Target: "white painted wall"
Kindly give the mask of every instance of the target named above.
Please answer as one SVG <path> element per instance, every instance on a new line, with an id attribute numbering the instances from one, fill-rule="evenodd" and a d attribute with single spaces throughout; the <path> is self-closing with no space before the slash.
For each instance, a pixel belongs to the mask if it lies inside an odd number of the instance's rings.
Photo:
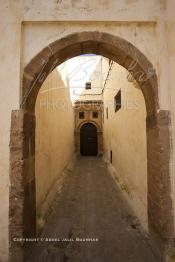
<path id="1" fill-rule="evenodd" d="M 58 66 L 58 69 L 63 80 L 66 86 L 70 87 L 71 100 L 74 101 L 78 100 L 82 100 L 101 99 L 102 97 L 101 95 L 97 95 L 95 94 L 101 93 L 101 72 L 100 68 L 101 64 L 101 56 L 90 54 L 87 54 L 78 56 L 75 57 L 70 59 Z M 91 89 L 89 90 L 85 90 L 86 82 L 91 82 Z M 94 74 L 94 70 L 95 72 L 95 76 L 93 76 Z"/>

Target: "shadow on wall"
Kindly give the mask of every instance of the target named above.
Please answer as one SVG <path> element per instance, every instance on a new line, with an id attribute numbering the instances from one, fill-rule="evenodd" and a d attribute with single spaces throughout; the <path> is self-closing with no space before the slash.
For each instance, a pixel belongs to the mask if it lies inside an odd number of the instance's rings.
<path id="1" fill-rule="evenodd" d="M 43 84 L 37 97 L 35 109 L 36 119 L 36 148 L 35 163 L 36 171 L 35 169 L 36 179 L 36 198 L 38 230 L 42 227 L 47 215 L 51 201 L 54 197 L 55 190 L 53 190 L 56 181 L 60 179 L 60 187 L 64 173 L 63 171 L 72 159 L 74 152 L 74 119 L 72 103 L 71 104 L 69 89 L 64 84 L 57 69 L 55 69 L 47 78 Z M 58 182 L 57 185 L 59 188 Z"/>

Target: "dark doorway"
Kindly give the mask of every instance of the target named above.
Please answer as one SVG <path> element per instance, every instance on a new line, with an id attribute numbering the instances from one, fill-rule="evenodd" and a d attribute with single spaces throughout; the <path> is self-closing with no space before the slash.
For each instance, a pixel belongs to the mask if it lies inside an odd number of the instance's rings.
<path id="1" fill-rule="evenodd" d="M 82 156 L 96 156 L 98 152 L 97 134 L 97 130 L 96 126 L 90 123 L 87 123 L 83 125 L 80 130 L 80 152 Z"/>

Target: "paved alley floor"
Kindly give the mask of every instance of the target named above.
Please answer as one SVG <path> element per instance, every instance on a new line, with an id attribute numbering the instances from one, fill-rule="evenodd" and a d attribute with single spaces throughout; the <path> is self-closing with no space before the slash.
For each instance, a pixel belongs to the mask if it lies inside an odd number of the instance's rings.
<path id="1" fill-rule="evenodd" d="M 25 261 L 50 262 L 116 262 L 154 262 L 159 261 L 156 258 L 147 236 L 139 229 L 138 222 L 132 214 L 121 194 L 107 170 L 106 164 L 99 158 L 91 157 L 78 157 L 73 168 L 65 176 L 61 194 L 57 198 L 54 205 L 53 210 L 50 216 L 42 234 L 42 238 L 56 238 L 56 242 L 42 242 L 31 244 L 27 247 L 28 253 Z M 87 241 L 81 241 L 79 240 L 87 239 Z"/>

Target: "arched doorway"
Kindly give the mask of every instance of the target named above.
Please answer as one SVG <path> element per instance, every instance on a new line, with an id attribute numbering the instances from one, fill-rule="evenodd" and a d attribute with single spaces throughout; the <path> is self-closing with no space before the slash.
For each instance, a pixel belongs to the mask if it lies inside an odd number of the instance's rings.
<path id="1" fill-rule="evenodd" d="M 138 83 L 144 96 L 146 106 L 147 116 L 146 120 L 147 144 L 148 194 L 148 215 L 149 231 L 152 235 L 156 235 L 166 243 L 172 239 L 174 235 L 170 172 L 170 113 L 166 110 L 161 110 L 159 106 L 158 85 L 157 76 L 151 63 L 137 48 L 127 41 L 116 36 L 101 32 L 80 32 L 69 35 L 50 44 L 35 56 L 24 69 L 22 85 L 22 93 L 20 110 L 12 111 L 11 129 L 10 156 L 10 180 L 11 184 L 10 193 L 10 241 L 17 236 L 23 237 L 35 235 L 36 214 L 35 199 L 35 116 L 34 114 L 36 98 L 40 88 L 49 73 L 57 66 L 68 59 L 83 54 L 92 53 L 99 54 L 112 60 L 126 68 L 132 75 Z M 14 243 L 11 247 L 13 253 L 21 252 L 22 247 Z M 13 199 L 18 199 L 18 206 L 16 203 Z"/>
<path id="2" fill-rule="evenodd" d="M 96 126 L 91 123 L 86 123 L 81 127 L 80 132 L 80 152 L 82 156 L 96 156 L 98 153 L 98 147 L 97 134 L 97 130 Z"/>

